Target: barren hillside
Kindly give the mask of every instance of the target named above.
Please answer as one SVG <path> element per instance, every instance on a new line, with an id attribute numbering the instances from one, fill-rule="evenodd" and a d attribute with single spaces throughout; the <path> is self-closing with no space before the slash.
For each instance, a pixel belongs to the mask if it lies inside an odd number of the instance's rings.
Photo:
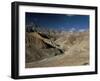
<path id="1" fill-rule="evenodd" d="M 62 66 L 73 66 L 84 65 L 88 65 L 89 63 L 89 33 L 88 31 L 86 32 L 69 32 L 57 33 L 57 38 L 55 33 L 55 37 L 53 33 L 53 36 L 48 36 L 50 35 L 40 32 L 27 32 L 26 35 L 26 68 L 41 67 L 45 67 Z"/>

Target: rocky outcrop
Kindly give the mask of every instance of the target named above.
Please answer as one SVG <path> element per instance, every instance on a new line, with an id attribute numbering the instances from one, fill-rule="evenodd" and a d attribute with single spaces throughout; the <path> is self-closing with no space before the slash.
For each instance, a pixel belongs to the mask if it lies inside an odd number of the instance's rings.
<path id="1" fill-rule="evenodd" d="M 63 50 L 59 48 L 56 44 L 57 43 L 53 43 L 55 42 L 51 40 L 50 37 L 44 34 L 37 32 L 26 32 L 26 36 L 25 41 L 26 39 L 25 43 L 26 51 L 26 63 L 31 62 L 37 61 L 47 58 L 55 56 L 62 54 L 63 54 Z"/>

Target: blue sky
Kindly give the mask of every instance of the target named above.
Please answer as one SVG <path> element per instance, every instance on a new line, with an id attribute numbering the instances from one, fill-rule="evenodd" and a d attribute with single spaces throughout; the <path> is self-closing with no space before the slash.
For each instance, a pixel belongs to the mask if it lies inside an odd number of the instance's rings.
<path id="1" fill-rule="evenodd" d="M 89 29 L 89 16 L 87 15 L 78 15 L 64 14 L 56 14 L 42 13 L 28 13 L 30 12 L 26 13 L 26 24 L 28 25 L 34 22 L 38 24 L 42 27 L 46 27 L 44 28 L 48 27 L 47 28 L 55 29 L 58 30 L 56 29 L 61 30 L 68 30 L 75 29 L 77 30 L 82 29 L 86 29 L 84 30 Z"/>

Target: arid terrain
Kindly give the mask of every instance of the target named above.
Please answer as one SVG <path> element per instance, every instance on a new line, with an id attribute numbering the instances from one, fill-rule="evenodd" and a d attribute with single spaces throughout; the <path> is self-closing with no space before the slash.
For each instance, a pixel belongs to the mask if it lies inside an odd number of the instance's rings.
<path id="1" fill-rule="evenodd" d="M 33 29 L 30 31 L 26 31 L 25 46 L 26 46 L 25 50 L 26 48 L 25 66 L 26 68 L 43 67 L 48 67 L 65 66 L 73 66 L 88 65 L 89 63 L 89 31 L 85 31 L 79 32 L 80 31 L 75 32 L 63 31 L 57 32 L 59 31 L 50 31 L 48 32 L 40 31 L 37 29 Z"/>

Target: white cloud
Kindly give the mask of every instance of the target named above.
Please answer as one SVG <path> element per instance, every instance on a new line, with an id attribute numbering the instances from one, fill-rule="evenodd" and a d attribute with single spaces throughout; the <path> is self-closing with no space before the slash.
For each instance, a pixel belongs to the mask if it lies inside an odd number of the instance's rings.
<path id="1" fill-rule="evenodd" d="M 75 28 L 71 28 L 70 30 L 69 28 L 69 32 L 73 32 L 77 30 Z"/>
<path id="2" fill-rule="evenodd" d="M 86 31 L 86 29 L 80 29 L 77 31 L 82 32 Z"/>

